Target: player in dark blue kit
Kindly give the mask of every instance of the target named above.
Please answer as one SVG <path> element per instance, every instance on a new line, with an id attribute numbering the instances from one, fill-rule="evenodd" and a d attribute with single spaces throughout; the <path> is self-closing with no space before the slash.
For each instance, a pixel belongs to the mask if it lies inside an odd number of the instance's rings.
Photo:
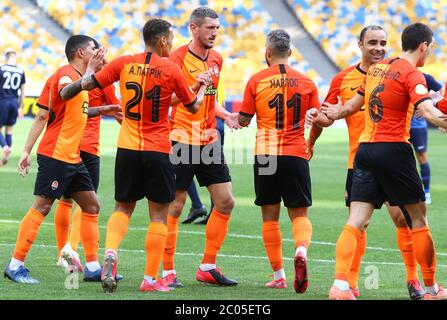
<path id="1" fill-rule="evenodd" d="M 11 151 L 13 126 L 15 125 L 18 117 L 23 115 L 25 76 L 24 70 L 16 65 L 17 54 L 13 51 L 8 51 L 5 53 L 6 63 L 0 67 L 0 147 L 3 151 L 3 156 L 1 160 L 0 165 L 5 165 L 8 161 Z M 5 135 L 3 135 L 3 127 L 5 127 Z"/>
<path id="2" fill-rule="evenodd" d="M 424 187 L 425 194 L 426 200 L 426 204 L 431 204 L 430 187 L 430 168 L 427 155 L 428 139 L 427 121 L 423 118 L 420 118 L 414 115 L 411 122 L 410 141 L 414 148 L 416 155 L 418 161 L 420 166 L 420 172 Z M 424 73 L 427 85 L 428 91 L 439 92 L 443 97 L 444 93 L 443 90 L 442 85 L 435 80 L 432 76 Z"/>

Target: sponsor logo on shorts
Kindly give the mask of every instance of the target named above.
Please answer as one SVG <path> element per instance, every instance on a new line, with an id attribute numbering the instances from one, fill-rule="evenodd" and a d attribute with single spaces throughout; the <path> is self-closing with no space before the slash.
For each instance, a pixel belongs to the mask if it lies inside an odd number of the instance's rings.
<path id="1" fill-rule="evenodd" d="M 55 180 L 51 183 L 51 187 L 54 192 L 57 188 L 58 189 L 59 184 L 57 180 Z"/>

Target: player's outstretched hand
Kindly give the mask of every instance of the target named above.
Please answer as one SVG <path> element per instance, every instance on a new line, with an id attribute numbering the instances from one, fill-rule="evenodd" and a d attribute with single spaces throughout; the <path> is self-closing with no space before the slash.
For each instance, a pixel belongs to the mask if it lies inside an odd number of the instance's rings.
<path id="1" fill-rule="evenodd" d="M 337 104 L 333 104 L 326 102 L 325 101 L 321 107 L 321 113 L 322 111 L 325 115 L 326 113 L 327 118 L 331 120 L 338 120 L 339 110 L 341 108 L 342 104 L 341 98 L 339 96 L 338 98 L 338 102 Z"/>
<path id="2" fill-rule="evenodd" d="M 209 70 L 204 72 L 198 75 L 196 80 L 199 84 L 199 88 L 201 85 L 205 85 L 208 86 L 210 84 L 211 80 L 211 74 Z"/>
<path id="3" fill-rule="evenodd" d="M 27 174 L 29 173 L 29 171 L 31 164 L 31 158 L 28 152 L 24 151 L 18 163 L 18 165 L 19 175 L 23 177 Z"/>
<path id="4" fill-rule="evenodd" d="M 316 108 L 312 108 L 308 110 L 307 111 L 305 117 L 305 127 L 307 128 L 311 128 L 314 120 L 318 115 L 318 109 Z"/>
<path id="5" fill-rule="evenodd" d="M 105 56 L 107 52 L 107 49 L 103 47 L 100 47 L 94 56 L 91 57 L 87 66 L 87 70 L 89 70 L 94 73 L 102 69 L 104 66 L 106 62 Z"/>
<path id="6" fill-rule="evenodd" d="M 122 109 L 120 105 L 108 105 L 100 107 L 101 109 L 100 113 L 103 115 L 114 117 L 116 116 L 119 118 L 120 116 L 122 120 Z"/>
<path id="7" fill-rule="evenodd" d="M 225 123 L 229 128 L 233 130 L 233 129 L 237 130 L 242 128 L 243 127 L 239 125 L 238 116 L 239 118 L 239 113 L 230 113 L 228 117 L 225 119 Z"/>
<path id="8" fill-rule="evenodd" d="M 441 128 L 439 127 L 438 129 L 440 133 L 445 135 L 446 133 L 447 135 L 447 129 Z"/>
<path id="9" fill-rule="evenodd" d="M 118 112 L 113 116 L 117 122 L 121 125 L 122 125 L 123 117 L 123 115 L 121 111 L 119 112 Z"/>

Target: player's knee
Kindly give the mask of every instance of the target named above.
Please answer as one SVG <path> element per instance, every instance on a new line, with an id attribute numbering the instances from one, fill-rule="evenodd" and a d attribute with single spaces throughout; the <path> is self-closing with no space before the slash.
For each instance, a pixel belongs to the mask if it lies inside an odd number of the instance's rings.
<path id="1" fill-rule="evenodd" d="M 183 209 L 185 202 L 180 200 L 177 200 L 177 199 L 170 205 L 169 214 L 176 217 L 180 216 L 181 213 Z"/>
<path id="2" fill-rule="evenodd" d="M 82 206 L 81 207 L 81 208 L 83 212 L 87 212 L 90 214 L 99 214 L 100 208 L 100 204 L 98 200 L 96 199 Z"/>
<path id="3" fill-rule="evenodd" d="M 233 210 L 235 203 L 233 196 L 229 195 L 228 196 L 219 201 L 220 202 L 215 204 L 215 205 L 218 210 L 224 213 L 228 213 L 229 214 Z"/>
<path id="4" fill-rule="evenodd" d="M 396 227 L 399 228 L 404 228 L 408 226 L 405 218 L 403 214 L 399 214 L 401 215 L 395 216 L 393 217 L 393 221 Z"/>
<path id="5" fill-rule="evenodd" d="M 40 204 L 37 206 L 33 206 L 34 209 L 46 217 L 51 210 L 52 206 L 52 204 L 44 203 L 46 204 Z"/>

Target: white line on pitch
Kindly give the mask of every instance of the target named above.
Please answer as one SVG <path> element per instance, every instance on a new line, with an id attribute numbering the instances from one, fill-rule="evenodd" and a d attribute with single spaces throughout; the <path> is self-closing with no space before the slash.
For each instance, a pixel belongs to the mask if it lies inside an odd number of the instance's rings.
<path id="1" fill-rule="evenodd" d="M 267 260 L 267 257 L 263 256 L 248 256 L 240 255 L 222 254 L 217 255 L 223 258 L 248 259 L 252 259 L 257 260 L 261 259 L 263 260 Z M 365 264 L 378 265 L 388 265 L 403 266 L 403 263 L 391 262 L 383 262 L 361 261 Z M 120 249 L 117 251 L 122 252 L 133 253 L 137 253 L 141 254 L 146 252 L 145 250 L 133 249 Z M 200 257 L 204 254 L 200 253 L 194 253 L 176 252 L 175 254 L 179 256 L 196 256 Z M 54 249 L 58 246 L 50 245 L 46 245 L 36 244 L 32 246 L 34 247 L 46 249 Z M 312 262 L 329 263 L 335 263 L 335 260 L 317 259 L 308 259 Z M 14 247 L 16 244 L 0 244 L 0 246 L 7 247 Z M 287 257 L 282 258 L 286 261 L 293 261 L 293 258 Z M 438 267 L 447 267 L 447 265 L 437 264 Z M 104 248 L 100 248 L 100 250 L 104 250 Z"/>
<path id="2" fill-rule="evenodd" d="M 229 233 L 226 237 L 242 238 L 260 240 L 262 240 L 262 236 L 252 235 L 235 234 Z M 377 247 L 371 247 L 367 246 L 367 250 L 385 251 L 392 252 L 400 252 L 400 249 Z M 178 233 L 185 234 L 190 234 L 205 235 L 206 232 L 198 231 L 179 230 Z M 336 244 L 332 242 L 317 241 L 311 240 L 311 244 L 331 246 L 336 246 Z M 147 231 L 147 227 L 129 227 L 128 230 L 133 231 Z M 1 220 L 0 218 L 0 223 L 20 224 L 20 221 L 14 220 Z M 283 238 L 282 241 L 287 242 L 294 242 L 294 240 L 292 239 Z M 447 256 L 447 253 L 437 252 L 437 256 Z M 54 226 L 54 223 L 42 223 L 42 225 L 50 226 Z M 98 226 L 102 229 L 106 229 L 106 226 Z"/>

